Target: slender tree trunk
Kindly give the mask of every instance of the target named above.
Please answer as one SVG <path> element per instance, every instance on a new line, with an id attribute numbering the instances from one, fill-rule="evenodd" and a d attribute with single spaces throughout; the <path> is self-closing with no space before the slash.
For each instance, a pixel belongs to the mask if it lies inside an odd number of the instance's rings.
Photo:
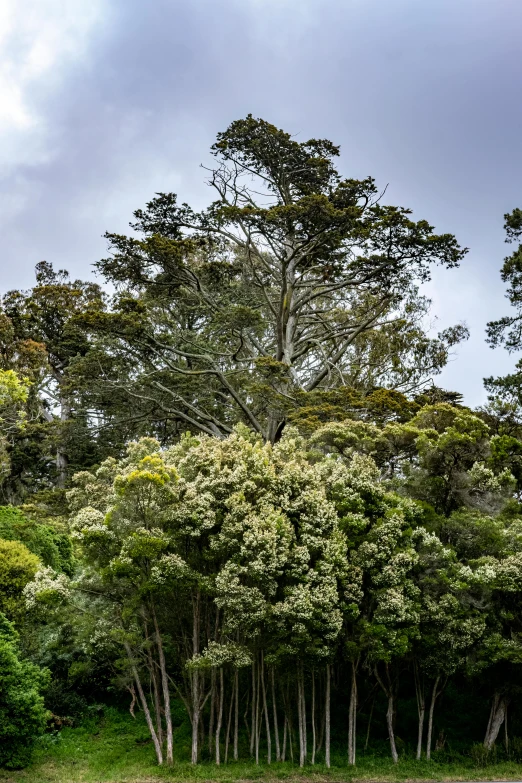
<path id="1" fill-rule="evenodd" d="M 234 735 L 233 756 L 235 761 L 239 760 L 238 759 L 238 737 L 239 715 L 239 673 L 237 669 L 235 671 L 235 708 L 234 731 Z"/>
<path id="2" fill-rule="evenodd" d="M 508 724 L 508 704 L 506 704 L 505 714 L 504 721 L 504 739 L 506 755 L 509 751 L 509 747 Z"/>
<path id="3" fill-rule="evenodd" d="M 288 731 L 289 749 L 291 762 L 294 763 L 293 742 L 293 735 L 292 724 L 289 720 L 288 723 Z"/>
<path id="4" fill-rule="evenodd" d="M 304 671 L 303 664 L 300 662 L 298 670 L 298 716 L 299 728 L 300 750 L 300 767 L 305 766 L 307 755 L 307 737 L 306 714 L 306 705 L 304 687 Z"/>
<path id="5" fill-rule="evenodd" d="M 252 691 L 251 714 L 251 723 L 250 746 L 250 754 L 252 758 L 254 756 L 255 742 L 256 730 L 255 726 L 256 714 L 256 688 L 255 655 L 252 661 Z"/>
<path id="6" fill-rule="evenodd" d="M 156 670 L 156 665 L 149 645 L 147 653 L 148 664 L 151 676 L 152 687 L 153 691 L 154 707 L 156 722 L 156 728 L 158 739 L 161 745 L 163 745 L 163 734 L 161 710 L 161 702 L 157 678 L 155 668 Z M 145 624 L 145 635 L 148 639 L 148 631 L 146 621 Z"/>
<path id="7" fill-rule="evenodd" d="M 192 764 L 197 764 L 198 760 L 198 744 L 200 723 L 201 707 L 201 679 L 200 672 L 196 667 L 191 673 L 192 724 L 191 761 Z M 192 652 L 194 657 L 199 654 L 200 632 L 200 622 L 201 618 L 200 607 L 200 591 L 198 589 L 193 599 L 193 629 Z"/>
<path id="8" fill-rule="evenodd" d="M 326 684 L 325 707 L 325 763 L 327 768 L 330 768 L 330 716 L 331 684 L 331 677 L 330 664 L 327 664 L 326 669 Z"/>
<path id="9" fill-rule="evenodd" d="M 274 667 L 271 667 L 271 690 L 273 711 L 274 729 L 275 742 L 276 752 L 276 761 L 280 761 L 281 759 L 278 724 L 277 707 L 275 685 L 275 680 Z"/>
<path id="10" fill-rule="evenodd" d="M 315 688 L 315 672 L 316 671 L 312 670 L 312 695 L 311 712 L 312 734 L 312 755 L 311 762 L 313 766 L 315 764 L 316 746 L 316 728 L 315 711 L 316 713 L 315 704 L 316 699 Z"/>
<path id="11" fill-rule="evenodd" d="M 221 667 L 219 671 L 219 690 L 217 716 L 217 722 L 215 738 L 215 760 L 217 765 L 220 765 L 220 736 L 222 724 L 224 697 L 224 677 L 223 668 Z"/>
<path id="12" fill-rule="evenodd" d="M 124 645 L 130 664 L 132 673 L 135 681 L 142 708 L 144 712 L 148 728 L 154 745 L 158 763 L 159 765 L 163 765 L 163 760 L 162 749 L 152 720 L 147 702 L 142 686 L 138 671 L 133 659 L 129 643 L 125 641 Z"/>
<path id="13" fill-rule="evenodd" d="M 228 761 L 228 753 L 232 720 L 234 703 L 235 699 L 235 678 L 232 685 L 232 690 L 230 698 L 229 712 L 228 716 L 226 733 L 225 748 L 225 765 Z"/>
<path id="14" fill-rule="evenodd" d="M 378 682 L 387 697 L 388 707 L 387 705 L 386 720 L 392 758 L 394 763 L 398 763 L 398 755 L 396 747 L 394 732 L 394 712 L 395 710 L 394 685 L 391 678 L 388 663 L 385 664 L 386 680 L 384 681 L 380 676 L 377 665 L 374 670 L 375 675 Z"/>
<path id="15" fill-rule="evenodd" d="M 368 723 L 366 737 L 364 749 L 366 753 L 367 748 L 368 749 L 370 734 L 371 725 L 373 714 L 375 703 L 375 696 L 372 701 L 372 702 Z"/>
<path id="16" fill-rule="evenodd" d="M 435 705 L 437 699 L 439 694 L 438 689 L 438 685 L 440 681 L 440 676 L 437 676 L 434 683 L 433 687 L 432 694 L 429 711 L 428 724 L 428 731 L 426 749 L 426 756 L 427 760 L 431 759 L 432 738 L 433 732 L 433 721 Z"/>
<path id="17" fill-rule="evenodd" d="M 510 701 L 504 696 L 500 696 L 497 692 L 494 695 L 492 710 L 490 720 L 484 741 L 484 747 L 489 751 L 493 746 L 498 736 L 501 725 L 505 721 L 507 714 L 507 708 Z"/>
<path id="18" fill-rule="evenodd" d="M 59 489 L 65 488 L 66 484 L 68 468 L 68 458 L 64 441 L 65 426 L 71 417 L 71 406 L 68 398 L 60 393 L 60 425 L 59 442 L 56 454 L 56 461 L 57 475 L 56 484 Z"/>
<path id="19" fill-rule="evenodd" d="M 394 729 L 393 722 L 394 724 L 394 697 L 392 692 L 390 691 L 388 698 L 388 706 L 386 715 L 386 719 L 389 737 L 392 758 L 394 763 L 398 763 L 398 755 L 395 742 Z"/>
<path id="20" fill-rule="evenodd" d="M 152 610 L 156 636 L 163 692 L 163 697 L 165 717 L 167 745 L 166 756 L 167 764 L 173 764 L 173 735 L 171 714 L 169 685 L 164 654 L 162 641 L 154 608 Z"/>
<path id="21" fill-rule="evenodd" d="M 216 671 L 214 667 L 211 668 L 211 685 L 210 706 L 209 729 L 208 747 L 210 756 L 212 756 L 214 751 L 214 725 L 215 721 L 216 699 Z"/>
<path id="22" fill-rule="evenodd" d="M 284 762 L 286 758 L 286 754 L 287 734 L 287 723 L 286 712 L 284 718 L 283 739 L 282 752 L 281 757 L 281 761 Z"/>
<path id="23" fill-rule="evenodd" d="M 423 676 L 421 674 L 416 660 L 414 663 L 414 674 L 416 694 L 418 714 L 418 733 L 417 744 L 416 759 L 420 760 L 422 755 L 423 735 L 426 707 L 425 692 Z"/>
<path id="24" fill-rule="evenodd" d="M 256 690 L 255 719 L 255 761 L 258 766 L 259 762 L 259 750 L 260 742 L 261 720 L 260 710 L 261 706 L 260 689 L 260 666 L 258 660 L 257 667 Z"/>
<path id="25" fill-rule="evenodd" d="M 266 692 L 265 681 L 265 676 L 264 655 L 262 652 L 261 657 L 261 680 L 263 703 L 263 709 L 265 716 L 265 723 L 267 739 L 267 763 L 271 765 L 271 735 L 269 715 Z"/>
<path id="26" fill-rule="evenodd" d="M 356 677 L 358 662 L 352 661 L 352 679 L 350 699 L 349 712 L 348 748 L 348 763 L 351 765 L 355 765 L 356 761 L 356 727 L 357 705 L 357 684 Z"/>

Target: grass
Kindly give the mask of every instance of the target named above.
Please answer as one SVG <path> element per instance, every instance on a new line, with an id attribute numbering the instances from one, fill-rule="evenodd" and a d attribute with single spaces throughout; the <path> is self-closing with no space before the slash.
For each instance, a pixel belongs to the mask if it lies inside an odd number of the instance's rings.
<path id="1" fill-rule="evenodd" d="M 167 780 L 175 783 L 221 781 L 285 780 L 289 783 L 342 783 L 350 781 L 415 781 L 514 780 L 522 778 L 522 765 L 509 761 L 483 766 L 474 763 L 471 757 L 443 763 L 439 761 L 421 762 L 405 757 L 395 767 L 387 757 L 375 755 L 360 756 L 356 767 L 351 769 L 340 758 L 333 758 L 333 766 L 328 770 L 322 765 L 309 766 L 302 770 L 290 763 L 257 766 L 249 761 L 233 762 L 219 767 L 209 762 L 193 767 L 185 761 L 177 761 L 172 768 L 160 768 L 156 765 L 153 748 L 143 722 L 113 710 L 106 710 L 104 717 L 91 719 L 81 727 L 63 729 L 61 733 L 44 737 L 37 748 L 31 766 L 21 771 L 0 771 L 0 783 L 162 783 Z M 188 758 L 188 734 L 186 728 L 182 727 L 177 731 L 176 744 L 180 758 Z"/>

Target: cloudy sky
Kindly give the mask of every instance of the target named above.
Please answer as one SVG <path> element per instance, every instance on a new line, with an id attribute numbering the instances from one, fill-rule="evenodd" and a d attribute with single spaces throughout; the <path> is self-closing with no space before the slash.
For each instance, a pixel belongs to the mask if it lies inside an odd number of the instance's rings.
<path id="1" fill-rule="evenodd" d="M 218 131 L 250 112 L 304 138 L 323 136 L 342 146 L 342 172 L 351 177 L 374 176 L 380 185 L 388 184 L 388 201 L 411 207 L 417 217 L 430 219 L 439 231 L 452 231 L 470 251 L 460 270 L 436 274 L 429 290 L 440 327 L 465 320 L 473 334 L 445 371 L 441 384 L 463 392 L 469 405 L 483 402 L 482 376 L 507 372 L 516 360 L 501 350 L 492 351 L 483 343 L 486 322 L 507 312 L 499 269 L 507 249 L 503 242 L 503 214 L 522 204 L 522 56 L 522 3 L 518 0 L 87 0 L 0 0 L 0 225 L 2 249 L 0 290 L 32 285 L 34 263 L 44 259 L 84 277 L 92 275 L 91 264 L 105 253 L 104 230 L 125 231 L 132 212 L 158 191 L 177 191 L 183 199 L 203 207 L 209 196 L 199 164 L 209 162 L 208 149 Z"/>

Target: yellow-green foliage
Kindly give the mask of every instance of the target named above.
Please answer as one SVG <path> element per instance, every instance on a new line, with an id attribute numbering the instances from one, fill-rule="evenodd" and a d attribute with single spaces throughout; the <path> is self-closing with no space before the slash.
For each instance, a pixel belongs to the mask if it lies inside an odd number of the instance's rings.
<path id="1" fill-rule="evenodd" d="M 12 620 L 23 612 L 24 606 L 22 592 L 27 583 L 33 579 L 40 565 L 38 557 L 32 553 L 21 542 L 0 539 L 0 611 Z"/>

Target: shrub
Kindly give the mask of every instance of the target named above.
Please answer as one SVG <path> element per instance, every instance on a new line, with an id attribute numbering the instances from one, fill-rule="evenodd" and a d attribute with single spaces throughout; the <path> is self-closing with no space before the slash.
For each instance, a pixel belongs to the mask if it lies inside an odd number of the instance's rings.
<path id="1" fill-rule="evenodd" d="M 23 600 L 22 592 L 27 583 L 32 580 L 40 564 L 38 557 L 29 551 L 21 542 L 5 540 L 0 538 L 0 611 L 12 619 L 20 616 L 25 611 L 25 604 Z"/>
<path id="2" fill-rule="evenodd" d="M 22 543 L 46 565 L 59 572 L 63 572 L 71 577 L 73 569 L 73 557 L 71 540 L 66 533 L 60 532 L 51 526 L 34 521 L 25 515 L 20 509 L 13 506 L 0 506 L 0 539 L 15 540 Z"/>
<path id="3" fill-rule="evenodd" d="M 48 673 L 32 664 L 20 659 L 17 643 L 17 635 L 12 624 L 0 612 L 0 766 L 8 768 L 21 768 L 29 762 L 35 741 L 45 731 L 47 716 L 41 692 L 48 682 Z"/>

